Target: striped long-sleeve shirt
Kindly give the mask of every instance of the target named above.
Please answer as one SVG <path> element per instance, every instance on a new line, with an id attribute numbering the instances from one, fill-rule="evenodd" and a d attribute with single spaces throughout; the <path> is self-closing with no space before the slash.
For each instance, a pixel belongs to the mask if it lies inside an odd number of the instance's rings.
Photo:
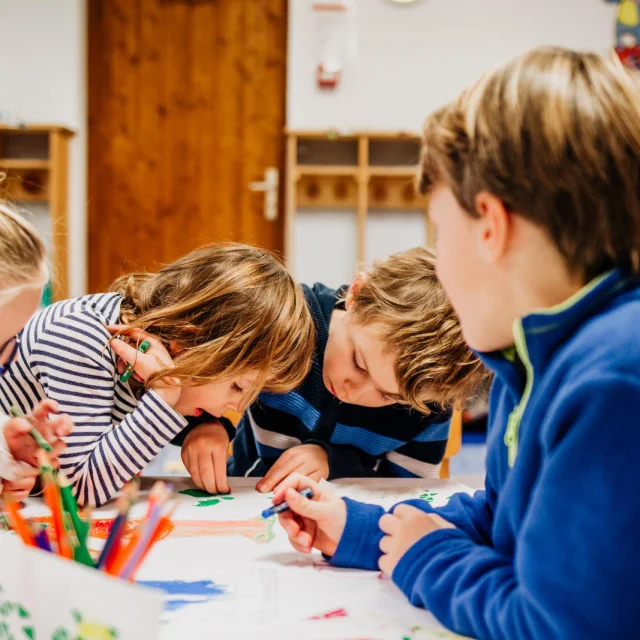
<path id="1" fill-rule="evenodd" d="M 316 283 L 313 288 L 304 287 L 306 298 L 316 327 L 317 341 L 312 368 L 298 390 L 282 395 L 263 393 L 243 417 L 238 427 L 228 468 L 229 476 L 262 476 L 286 449 L 301 444 L 319 444 L 328 453 L 329 478 L 369 476 L 436 477 L 446 448 L 451 413 L 433 406 L 429 417 L 398 404 L 377 408 L 371 408 L 342 403 L 325 388 L 322 376 L 322 368 L 331 315 L 338 301 L 338 292 Z"/>
<path id="2" fill-rule="evenodd" d="M 56 400 L 62 412 L 70 415 L 75 423 L 73 433 L 66 438 L 67 448 L 61 456 L 61 467 L 73 483 L 76 495 L 81 503 L 100 505 L 110 499 L 120 487 L 146 466 L 187 424 L 186 419 L 169 406 L 153 391 L 147 391 L 138 401 L 127 383 L 121 383 L 117 370 L 115 353 L 107 346 L 110 336 L 105 325 L 118 323 L 122 298 L 119 294 L 109 293 L 86 296 L 57 303 L 37 313 L 23 329 L 18 355 L 0 382 L 0 408 L 5 414 L 13 404 L 28 412 L 45 398 Z"/>

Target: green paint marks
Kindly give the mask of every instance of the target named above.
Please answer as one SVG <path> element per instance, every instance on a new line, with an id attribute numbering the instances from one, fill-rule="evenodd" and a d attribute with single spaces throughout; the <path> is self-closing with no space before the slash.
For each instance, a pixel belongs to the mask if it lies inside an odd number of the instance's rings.
<path id="1" fill-rule="evenodd" d="M 438 495 L 438 492 L 426 491 L 420 495 L 419 498 L 424 500 L 428 502 L 429 503 L 433 502 L 434 498 Z"/>
<path id="2" fill-rule="evenodd" d="M 201 500 L 197 502 L 194 506 L 199 507 L 203 507 L 210 506 L 218 504 L 223 500 L 233 500 L 233 497 L 225 496 L 220 499 L 214 498 L 205 500 Z"/>
<path id="3" fill-rule="evenodd" d="M 256 542 L 261 543 L 266 543 L 270 542 L 275 538 L 275 534 L 273 530 L 276 518 L 270 518 L 266 519 L 260 518 L 259 519 L 267 522 L 267 527 L 265 532 L 261 533 L 255 538 Z"/>
<path id="4" fill-rule="evenodd" d="M 187 495 L 198 499 L 198 501 L 194 503 L 194 506 L 199 507 L 204 507 L 216 505 L 223 501 L 234 500 L 233 496 L 226 494 L 211 494 L 203 490 L 197 489 L 188 489 L 178 492 L 181 494 Z"/>
<path id="5" fill-rule="evenodd" d="M 7 619 L 0 622 L 0 640 L 19 640 L 19 638 L 27 638 L 34 640 L 35 636 L 35 629 L 27 622 L 27 626 L 20 627 L 21 635 L 17 636 L 12 632 L 8 622 L 10 616 L 26 621 L 32 616 L 29 612 L 20 602 L 12 602 L 8 600 L 2 600 L 0 603 L 0 616 Z M 4 590 L 0 586 L 0 593 Z"/>

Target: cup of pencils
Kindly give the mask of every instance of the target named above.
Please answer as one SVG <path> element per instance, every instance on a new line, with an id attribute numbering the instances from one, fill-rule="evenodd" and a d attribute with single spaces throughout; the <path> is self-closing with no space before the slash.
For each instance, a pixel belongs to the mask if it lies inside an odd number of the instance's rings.
<path id="1" fill-rule="evenodd" d="M 32 435 L 40 447 L 38 454 L 39 469 L 44 489 L 43 494 L 44 500 L 52 515 L 52 541 L 45 528 L 27 521 L 20 512 L 21 504 L 5 500 L 4 509 L 9 524 L 25 544 L 105 572 L 111 575 L 132 581 L 151 548 L 169 526 L 173 509 L 167 511 L 166 507 L 172 495 L 172 487 L 160 481 L 155 483 L 150 493 L 145 517 L 139 523 L 128 540 L 123 540 L 130 509 L 137 499 L 139 484 L 137 478 L 123 488 L 116 502 L 117 515 L 111 526 L 104 546 L 97 561 L 92 558 L 87 545 L 91 530 L 91 513 L 87 510 L 82 513 L 74 496 L 71 484 L 63 472 L 54 470 L 48 454 L 52 449 L 34 428 Z M 11 414 L 24 417 L 14 410 Z"/>

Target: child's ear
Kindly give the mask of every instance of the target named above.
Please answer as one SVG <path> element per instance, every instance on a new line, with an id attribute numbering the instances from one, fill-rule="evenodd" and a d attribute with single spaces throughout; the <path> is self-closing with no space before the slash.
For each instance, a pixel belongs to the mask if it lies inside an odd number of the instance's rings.
<path id="1" fill-rule="evenodd" d="M 475 198 L 476 211 L 479 216 L 477 229 L 478 233 L 479 252 L 488 262 L 495 262 L 503 256 L 507 248 L 512 225 L 510 213 L 500 199 L 488 191 L 480 191 Z"/>
<path id="2" fill-rule="evenodd" d="M 356 296 L 366 282 L 368 278 L 368 273 L 362 271 L 357 274 L 349 288 L 346 296 L 345 303 L 345 309 L 348 310 L 352 305 Z"/>

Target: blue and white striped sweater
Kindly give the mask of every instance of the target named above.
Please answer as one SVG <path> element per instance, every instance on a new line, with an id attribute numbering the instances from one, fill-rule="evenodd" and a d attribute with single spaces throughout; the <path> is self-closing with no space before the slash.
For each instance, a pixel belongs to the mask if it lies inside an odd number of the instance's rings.
<path id="1" fill-rule="evenodd" d="M 338 299 L 338 292 L 316 283 L 313 288 L 303 287 L 317 329 L 317 341 L 312 368 L 298 390 L 285 394 L 262 393 L 255 404 L 248 410 L 238 426 L 228 470 L 230 475 L 262 476 L 286 449 L 302 444 L 317 444 L 323 447 L 329 456 L 330 478 L 368 476 L 425 477 L 436 476 L 445 450 L 449 432 L 450 412 L 433 407 L 432 415 L 425 416 L 404 406 L 396 405 L 378 408 L 369 408 L 341 403 L 326 390 L 322 378 L 322 367 L 331 315 Z"/>
<path id="2" fill-rule="evenodd" d="M 25 327 L 17 357 L 0 381 L 0 410 L 6 414 L 10 406 L 17 405 L 25 412 L 32 410 L 40 401 L 48 397 L 59 402 L 61 412 L 69 414 L 74 420 L 74 432 L 66 439 L 67 449 L 61 456 L 61 466 L 73 483 L 77 497 L 82 504 L 100 505 L 112 497 L 120 487 L 145 467 L 187 424 L 186 419 L 169 406 L 154 391 L 148 391 L 137 401 L 128 384 L 119 381 L 114 353 L 107 345 L 110 337 L 105 325 L 118 323 L 122 297 L 118 293 L 92 295 L 57 303 L 37 313 Z"/>

